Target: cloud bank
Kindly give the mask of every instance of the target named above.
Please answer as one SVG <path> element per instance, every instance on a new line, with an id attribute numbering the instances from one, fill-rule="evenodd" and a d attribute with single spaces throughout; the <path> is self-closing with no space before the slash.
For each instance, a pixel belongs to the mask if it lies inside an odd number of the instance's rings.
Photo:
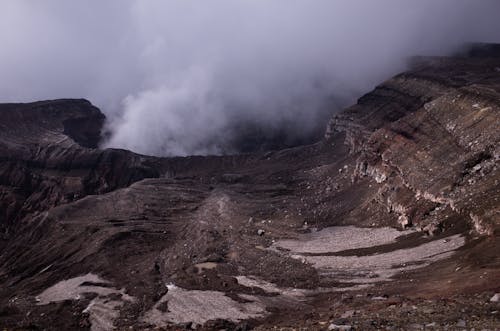
<path id="1" fill-rule="evenodd" d="M 245 149 L 249 141 L 281 139 L 287 144 L 309 141 L 321 133 L 331 112 L 346 106 L 382 80 L 404 69 L 406 57 L 419 54 L 443 55 L 454 51 L 466 41 L 500 42 L 500 4 L 498 0 L 215 0 L 208 1 L 186 0 L 89 0 L 80 2 L 60 0 L 0 0 L 0 102 L 14 102 L 67 97 L 86 97 L 107 114 L 110 137 L 104 146 L 130 149 L 140 153 L 165 156 L 176 155 L 234 153 Z"/>

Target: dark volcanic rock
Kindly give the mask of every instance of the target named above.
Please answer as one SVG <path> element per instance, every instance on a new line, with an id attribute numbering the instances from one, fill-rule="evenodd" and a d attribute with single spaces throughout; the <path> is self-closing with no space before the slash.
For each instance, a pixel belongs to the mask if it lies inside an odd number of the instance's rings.
<path id="1" fill-rule="evenodd" d="M 418 207 L 418 199 L 430 202 L 422 208 L 438 208 L 460 214 L 462 218 L 469 218 L 477 231 L 492 234 L 498 222 L 498 173 L 497 165 L 500 155 L 499 109 L 500 93 L 499 75 L 494 72 L 499 60 L 459 58 L 455 59 L 430 58 L 412 71 L 400 75 L 386 82 L 361 99 L 359 103 L 334 118 L 329 125 L 327 138 L 335 132 L 345 132 L 352 152 L 359 152 L 354 177 L 369 176 L 384 186 L 383 199 L 390 209 L 395 210 L 404 222 L 423 222 L 422 217 L 412 217 Z M 407 194 L 389 194 L 396 189 L 405 190 Z M 413 100 L 410 106 L 404 103 Z M 389 95 L 382 91 L 393 91 Z"/>
<path id="2" fill-rule="evenodd" d="M 6 232 L 13 223 L 31 212 L 40 212 L 62 203 L 66 203 L 90 194 L 107 192 L 120 187 L 125 187 L 138 180 L 149 177 L 159 177 L 159 171 L 149 165 L 150 160 L 127 151 L 117 150 L 96 150 L 105 116 L 87 100 L 56 100 L 22 104 L 0 104 L 0 232 Z"/>
<path id="3" fill-rule="evenodd" d="M 60 144 L 69 138 L 75 143 L 83 147 L 96 148 L 99 142 L 101 131 L 105 118 L 103 114 L 87 100 L 60 99 L 62 100 L 44 101 L 21 104 L 0 104 L 0 114 L 2 118 L 0 135 L 2 144 L 8 145 L 9 151 L 27 144 L 43 145 Z"/>

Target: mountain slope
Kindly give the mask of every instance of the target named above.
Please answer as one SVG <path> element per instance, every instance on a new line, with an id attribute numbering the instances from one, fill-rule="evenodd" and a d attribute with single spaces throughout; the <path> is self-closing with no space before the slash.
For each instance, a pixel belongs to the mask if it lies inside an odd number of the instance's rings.
<path id="1" fill-rule="evenodd" d="M 411 70 L 386 81 L 330 121 L 325 138 L 316 144 L 272 152 L 232 156 L 171 158 L 148 157 L 121 150 L 102 150 L 95 147 L 104 116 L 85 100 L 63 100 L 0 106 L 0 195 L 2 240 L 0 246 L 0 326 L 8 328 L 81 329 L 137 328 L 159 327 L 167 329 L 199 323 L 207 329 L 298 327 L 325 329 L 342 324 L 361 329 L 402 328 L 436 322 L 436 328 L 466 323 L 467 327 L 498 328 L 497 303 L 488 301 L 499 289 L 496 281 L 500 276 L 499 160 L 500 132 L 500 59 L 487 52 L 476 57 L 415 59 Z"/>

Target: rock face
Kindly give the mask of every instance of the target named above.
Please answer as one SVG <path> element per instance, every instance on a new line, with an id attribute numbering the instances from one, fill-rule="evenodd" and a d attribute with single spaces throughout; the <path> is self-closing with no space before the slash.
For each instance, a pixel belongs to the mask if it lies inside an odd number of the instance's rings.
<path id="1" fill-rule="evenodd" d="M 150 166 L 142 157 L 129 152 L 117 150 L 96 150 L 105 116 L 86 100 L 57 100 L 22 104 L 0 104 L 0 232 L 7 232 L 19 220 L 29 213 L 41 212 L 62 203 L 67 203 L 87 195 L 106 192 L 120 187 L 124 187 L 142 178 L 159 176 L 158 170 Z"/>
<path id="2" fill-rule="evenodd" d="M 86 100 L 62 100 L 0 105 L 0 322 L 1 328 L 92 329 L 164 327 L 175 329 L 175 324 L 203 324 L 205 329 L 301 326 L 310 329 L 327 329 L 333 325 L 356 329 L 405 328 L 414 324 L 455 325 L 458 319 L 439 298 L 452 301 L 456 312 L 491 305 L 471 314 L 466 326 L 493 329 L 499 327 L 490 298 L 497 292 L 500 273 L 499 161 L 500 155 L 500 62 L 494 47 L 459 58 L 414 58 L 412 69 L 385 82 L 330 120 L 324 139 L 315 144 L 273 152 L 214 157 L 160 158 L 138 155 L 128 151 L 97 148 L 104 116 Z M 412 315 L 408 310 L 412 305 L 430 312 Z M 456 293 L 470 293 L 465 299 Z"/>
<path id="3" fill-rule="evenodd" d="M 330 122 L 327 134 L 327 139 L 335 132 L 345 132 L 352 153 L 360 154 L 356 165 L 355 178 L 368 176 L 384 186 L 381 196 L 389 208 L 395 211 L 404 225 L 425 221 L 420 215 L 415 201 L 436 207 L 431 211 L 446 212 L 444 219 L 453 213 L 469 218 L 478 232 L 492 234 L 498 217 L 498 163 L 500 156 L 500 124 L 498 104 L 500 97 L 500 87 L 495 69 L 495 60 L 477 59 L 424 59 L 415 70 L 400 75 L 386 82 L 361 99 L 359 103 L 337 116 Z M 398 190 L 403 192 L 391 193 Z"/>
<path id="4" fill-rule="evenodd" d="M 397 214 L 401 224 L 406 227 L 416 222 L 430 230 L 442 226 L 446 219 L 452 217 L 467 218 L 478 233 L 492 234 L 498 219 L 499 175 L 497 166 L 500 158 L 499 106 L 500 94 L 499 76 L 495 71 L 496 61 L 491 59 L 431 59 L 421 59 L 414 70 L 397 76 L 378 87 L 371 93 L 361 98 L 359 103 L 334 118 L 329 124 L 327 139 L 335 132 L 345 132 L 352 153 L 359 153 L 353 179 L 368 176 L 381 185 L 380 199 Z M 430 213 L 439 214 L 435 217 L 421 217 Z"/>

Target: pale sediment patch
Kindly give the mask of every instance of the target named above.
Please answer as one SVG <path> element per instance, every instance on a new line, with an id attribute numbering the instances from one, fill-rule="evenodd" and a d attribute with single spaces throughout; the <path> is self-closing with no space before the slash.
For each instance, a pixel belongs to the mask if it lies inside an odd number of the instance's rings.
<path id="1" fill-rule="evenodd" d="M 43 305 L 68 300 L 78 300 L 82 299 L 85 293 L 93 293 L 99 296 L 93 299 L 83 312 L 88 313 L 91 324 L 91 331 L 101 331 L 113 329 L 113 324 L 119 313 L 117 309 L 123 305 L 125 301 L 133 302 L 134 298 L 126 294 L 123 289 L 118 290 L 112 287 L 110 282 L 102 279 L 94 274 L 90 273 L 85 275 L 62 281 L 47 289 L 37 296 L 38 305 Z"/>
<path id="2" fill-rule="evenodd" d="M 279 294 L 288 297 L 294 298 L 298 300 L 302 300 L 306 295 L 310 294 L 310 291 L 304 289 L 292 288 L 283 288 L 279 287 L 275 284 L 252 276 L 237 276 L 236 278 L 239 284 L 246 287 L 256 287 L 261 289 L 265 292 L 271 294 Z"/>
<path id="3" fill-rule="evenodd" d="M 271 249 L 281 251 L 276 248 L 286 249 L 290 257 L 309 263 L 317 269 L 322 276 L 330 278 L 341 283 L 369 284 L 389 280 L 398 273 L 424 267 L 433 262 L 450 257 L 456 249 L 465 244 L 465 238 L 459 235 L 451 236 L 445 239 L 436 240 L 414 247 L 394 250 L 389 252 L 360 256 L 342 256 L 331 254 L 349 250 L 385 245 L 395 242 L 396 238 L 414 231 L 400 231 L 390 228 L 358 228 L 351 226 L 345 227 L 334 227 L 325 229 L 321 231 L 301 235 L 295 240 L 288 239 L 277 241 Z"/>
<path id="4" fill-rule="evenodd" d="M 173 285 L 168 285 L 168 293 L 161 298 L 150 311 L 145 314 L 143 321 L 149 324 L 160 326 L 165 326 L 170 324 L 193 323 L 201 325 L 210 320 L 221 319 L 237 322 L 246 319 L 263 317 L 266 313 L 265 307 L 256 297 L 248 296 L 245 299 L 249 301 L 244 303 L 238 302 L 226 296 L 223 292 L 213 291 L 189 290 L 183 289 Z M 162 309 L 165 304 L 167 306 Z"/>
<path id="5" fill-rule="evenodd" d="M 429 242 L 416 247 L 401 249 L 385 253 L 363 256 L 308 256 L 302 257 L 323 273 L 332 275 L 336 278 L 346 282 L 358 282 L 369 283 L 388 280 L 393 276 L 399 272 L 412 270 L 426 266 L 433 262 L 444 259 L 451 256 L 455 250 L 465 244 L 465 239 L 459 235 L 455 235 L 442 240 L 442 239 Z"/>
<path id="6" fill-rule="evenodd" d="M 37 296 L 38 305 L 44 305 L 53 302 L 57 302 L 67 300 L 76 300 L 80 299 L 83 293 L 95 293 L 101 296 L 106 296 L 112 294 L 121 294 L 125 300 L 131 301 L 132 297 L 128 296 L 123 290 L 118 290 L 110 286 L 110 282 L 102 279 L 94 274 L 90 273 L 85 275 L 61 281 L 58 283 L 47 289 Z"/>
<path id="7" fill-rule="evenodd" d="M 279 287 L 275 284 L 253 276 L 237 276 L 236 278 L 239 284 L 246 287 L 256 287 L 261 289 L 265 292 L 271 294 L 280 294 L 275 298 L 285 301 L 295 300 L 296 302 L 305 301 L 311 296 L 321 293 L 327 293 L 331 292 L 360 290 L 369 286 L 365 284 L 359 284 L 345 287 L 327 288 L 322 287 L 314 289 L 288 288 Z M 258 296 L 261 301 L 266 301 L 265 297 Z M 243 297 L 245 296 L 241 295 L 239 296 Z"/>
<path id="8" fill-rule="evenodd" d="M 382 245 L 395 242 L 396 238 L 410 234 L 416 231 L 410 230 L 400 231 L 390 227 L 378 228 L 359 228 L 352 226 L 340 226 L 336 227 L 331 227 L 305 234 L 300 234 L 297 239 L 287 239 L 279 240 L 271 247 L 284 249 L 299 253 L 310 253 L 314 254 L 340 252 L 345 250 L 365 248 Z"/>
<path id="9" fill-rule="evenodd" d="M 112 300 L 104 298 L 97 298 L 91 301 L 91 302 L 83 312 L 89 314 L 89 319 L 91 323 L 91 331 L 105 331 L 114 329 L 114 320 L 120 315 L 118 310 L 123 304 L 123 302 L 119 300 Z"/>

